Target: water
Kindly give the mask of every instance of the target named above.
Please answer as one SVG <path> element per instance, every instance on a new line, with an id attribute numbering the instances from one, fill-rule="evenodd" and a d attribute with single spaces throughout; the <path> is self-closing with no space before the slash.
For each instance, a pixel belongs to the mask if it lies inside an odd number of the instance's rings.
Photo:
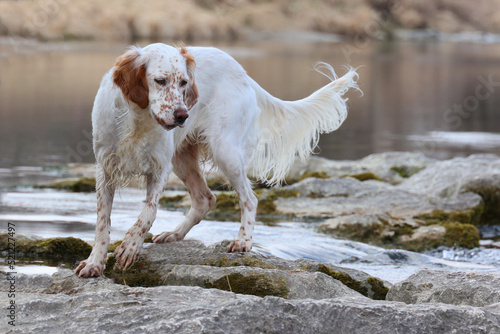
<path id="1" fill-rule="evenodd" d="M 349 93 L 350 114 L 339 131 L 321 137 L 318 154 L 331 159 L 358 159 L 372 153 L 388 151 L 420 151 L 432 157 L 443 158 L 480 152 L 500 153 L 500 114 L 496 106 L 500 104 L 499 84 L 500 72 L 500 44 L 425 42 L 389 44 L 369 42 L 361 46 L 344 43 L 324 42 L 298 42 L 289 39 L 281 41 L 256 41 L 244 44 L 218 45 L 233 55 L 256 81 L 275 96 L 291 100 L 302 98 L 327 83 L 327 79 L 310 69 L 316 61 L 331 63 L 342 74 L 342 65 L 359 66 L 360 86 L 365 95 L 354 92 Z M 30 43 L 12 44 L 6 40 L 0 40 L 0 230 L 4 230 L 8 222 L 14 222 L 18 234 L 36 234 L 44 237 L 71 236 L 93 241 L 95 222 L 95 194 L 75 194 L 27 187 L 5 188 L 18 184 L 30 185 L 67 175 L 67 163 L 92 163 L 90 112 L 100 80 L 126 46 L 118 43 Z M 493 271 L 500 270 L 500 250 L 481 247 L 470 251 L 458 249 L 440 249 L 428 254 L 419 254 L 398 250 L 389 250 L 321 234 L 315 230 L 318 223 L 281 221 L 271 225 L 258 222 L 255 232 L 255 251 L 289 259 L 308 258 L 359 269 L 392 282 L 400 281 L 422 268 Z M 135 222 L 143 204 L 144 192 L 127 188 L 116 197 L 112 218 L 111 240 L 122 239 L 127 229 Z M 188 236 L 208 244 L 234 238 L 239 228 L 238 222 L 203 221 L 192 230 Z M 173 229 L 184 217 L 183 213 L 160 210 L 152 234 Z M 25 272 L 49 272 L 55 269 L 32 263 L 19 268 Z"/>
<path id="2" fill-rule="evenodd" d="M 423 268 L 457 270 L 500 271 L 500 249 L 478 249 L 468 252 L 474 252 L 474 257 L 466 255 L 464 250 L 440 249 L 429 255 L 414 253 L 402 250 L 389 250 L 353 241 L 335 238 L 315 231 L 319 223 L 311 222 L 278 221 L 270 225 L 258 221 L 254 233 L 254 251 L 291 260 L 301 258 L 311 259 L 362 270 L 393 283 L 400 281 Z M 4 193 L 0 213 L 0 231 L 6 229 L 8 221 L 14 223 L 18 234 L 37 235 L 44 237 L 77 237 L 89 242 L 93 242 L 96 215 L 95 210 L 96 205 L 95 194 L 68 193 L 59 191 L 23 188 Z M 115 197 L 112 215 L 112 226 L 110 236 L 112 241 L 123 239 L 126 232 L 135 222 L 144 204 L 145 191 L 134 189 L 122 189 Z M 186 238 L 199 240 L 209 245 L 225 240 L 231 240 L 238 234 L 239 222 L 208 221 L 204 220 L 192 229 Z M 150 232 L 155 234 L 172 229 L 184 219 L 184 213 L 160 209 Z M 41 263 L 25 263 L 18 267 L 18 272 L 37 273 L 55 271 L 55 267 L 37 269 Z M 166 196 L 176 194 L 166 192 Z"/>
<path id="3" fill-rule="evenodd" d="M 500 79 L 500 44 L 429 42 L 404 42 L 392 44 L 368 42 L 361 47 L 347 43 L 280 41 L 273 40 L 225 45 L 217 45 L 233 55 L 256 81 L 278 98 L 293 100 L 302 98 L 328 82 L 326 78 L 311 69 L 316 61 L 330 62 L 342 75 L 344 64 L 359 67 L 359 84 L 365 95 L 354 92 L 349 93 L 350 113 L 344 125 L 336 132 L 322 136 L 318 152 L 320 156 L 335 159 L 358 159 L 375 152 L 420 150 L 433 157 L 444 158 L 478 152 L 500 152 L 500 114 L 497 107 L 500 103 L 499 85 Z M 94 158 L 90 148 L 91 126 L 90 119 L 92 104 L 102 76 L 126 48 L 126 44 L 89 42 L 13 45 L 7 40 L 0 40 L 0 168 L 10 168 L 18 166 L 45 166 L 64 165 L 70 162 L 92 162 Z M 489 80 L 493 81 L 492 93 L 482 84 Z M 455 108 L 463 104 L 465 109 Z"/>

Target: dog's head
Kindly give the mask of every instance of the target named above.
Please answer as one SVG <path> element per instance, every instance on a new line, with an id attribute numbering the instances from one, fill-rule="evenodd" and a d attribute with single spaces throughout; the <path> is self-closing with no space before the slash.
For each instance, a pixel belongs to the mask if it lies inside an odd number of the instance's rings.
<path id="1" fill-rule="evenodd" d="M 184 47 L 176 48 L 160 43 L 156 43 L 143 48 L 134 47 L 118 58 L 114 66 L 113 79 L 114 84 L 120 88 L 126 100 L 143 109 L 148 109 L 151 114 L 160 125 L 168 130 L 172 129 L 178 126 L 183 127 L 189 111 L 198 101 L 198 91 L 195 81 L 194 74 L 196 65 L 194 59 Z"/>

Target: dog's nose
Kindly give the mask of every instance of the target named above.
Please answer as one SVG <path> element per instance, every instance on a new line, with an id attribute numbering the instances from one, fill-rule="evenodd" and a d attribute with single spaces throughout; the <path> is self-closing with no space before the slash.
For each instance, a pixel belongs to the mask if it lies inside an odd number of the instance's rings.
<path id="1" fill-rule="evenodd" d="M 175 123 L 179 125 L 183 125 L 186 119 L 189 117 L 188 112 L 186 108 L 179 108 L 174 111 L 174 119 Z"/>

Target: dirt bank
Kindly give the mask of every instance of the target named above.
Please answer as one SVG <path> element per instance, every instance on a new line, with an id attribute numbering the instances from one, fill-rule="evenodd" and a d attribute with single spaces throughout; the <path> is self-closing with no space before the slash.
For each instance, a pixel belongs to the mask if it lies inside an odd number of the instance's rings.
<path id="1" fill-rule="evenodd" d="M 114 40 L 156 39 L 187 40 L 226 40 L 243 39 L 256 32 L 309 31 L 340 34 L 355 38 L 363 36 L 391 37 L 394 29 L 432 29 L 448 33 L 475 31 L 500 33 L 500 0 L 479 0 L 475 1 L 459 0 L 332 0 L 325 1 L 305 0 L 286 1 L 282 0 L 152 0 L 141 1 L 123 0 L 101 1 L 97 0 L 37 0 L 33 1 L 0 1 L 0 35 L 17 36 L 46 40 L 79 39 Z"/>

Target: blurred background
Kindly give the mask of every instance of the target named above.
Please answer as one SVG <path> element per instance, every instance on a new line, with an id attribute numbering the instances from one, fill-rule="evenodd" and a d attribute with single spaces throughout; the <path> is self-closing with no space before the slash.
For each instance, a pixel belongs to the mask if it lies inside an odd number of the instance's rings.
<path id="1" fill-rule="evenodd" d="M 372 153 L 390 151 L 419 151 L 433 158 L 446 158 L 480 152 L 500 152 L 500 93 L 500 0 L 494 0 L 309 0 L 168 0 L 132 1 L 128 0 L 98 1 L 47 0 L 43 1 L 0 1 L 0 168 L 9 169 L 25 166 L 49 167 L 78 162 L 92 162 L 90 117 L 94 97 L 102 76 L 129 44 L 146 45 L 152 42 L 174 43 L 181 41 L 189 45 L 212 45 L 223 49 L 235 57 L 255 80 L 275 96 L 292 100 L 304 97 L 326 83 L 327 79 L 312 70 L 317 61 L 329 62 L 341 76 L 345 65 L 359 67 L 361 95 L 355 92 L 349 94 L 350 115 L 343 126 L 336 132 L 322 136 L 317 153 L 331 159 L 358 159 Z"/>

